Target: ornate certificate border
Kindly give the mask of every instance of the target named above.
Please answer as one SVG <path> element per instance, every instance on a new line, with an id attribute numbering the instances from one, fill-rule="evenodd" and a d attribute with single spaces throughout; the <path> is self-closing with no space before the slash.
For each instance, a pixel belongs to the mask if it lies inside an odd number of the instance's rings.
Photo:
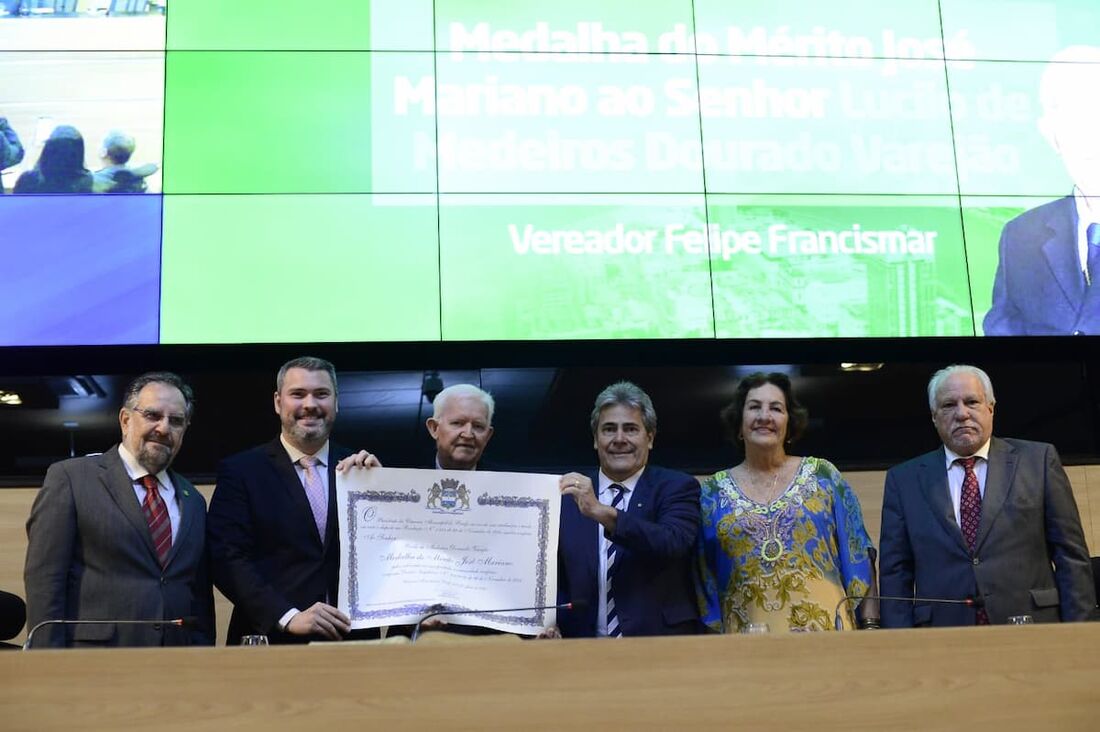
<path id="1" fill-rule="evenodd" d="M 421 497 L 418 492 L 373 491 L 348 491 L 347 522 L 349 536 L 348 605 L 352 621 L 371 621 L 441 610 L 465 611 L 472 617 L 506 623 L 519 627 L 540 628 L 545 625 L 547 610 L 534 611 L 534 616 L 478 612 L 474 609 L 458 605 L 439 605 L 413 604 L 378 610 L 361 610 L 358 605 L 359 595 L 358 572 L 353 569 L 357 566 L 357 516 L 361 510 L 370 510 L 370 504 L 399 502 L 420 503 Z M 549 605 L 546 589 L 548 566 L 547 548 L 550 540 L 550 504 L 549 500 L 520 496 L 492 495 L 483 492 L 476 500 L 481 505 L 536 512 L 539 550 L 534 571 L 536 579 L 534 596 L 529 603 L 533 606 Z"/>

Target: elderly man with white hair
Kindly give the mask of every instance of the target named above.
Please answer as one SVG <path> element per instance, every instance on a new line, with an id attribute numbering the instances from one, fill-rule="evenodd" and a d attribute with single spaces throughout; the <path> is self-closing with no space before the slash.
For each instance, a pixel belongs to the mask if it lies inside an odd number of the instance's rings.
<path id="1" fill-rule="evenodd" d="M 881 601 L 881 614 L 884 627 L 959 626 L 1007 623 L 1012 616 L 1030 616 L 1036 622 L 1088 620 L 1096 604 L 1089 556 L 1071 487 L 1053 444 L 992 437 L 995 398 L 989 376 L 976 366 L 953 365 L 934 373 L 927 387 L 932 421 L 943 444 L 939 448 L 891 469 L 886 476 L 880 540 L 880 590 L 883 595 L 910 599 Z"/>
<path id="2" fill-rule="evenodd" d="M 436 445 L 435 468 L 453 470 L 475 470 L 493 433 L 494 400 L 489 393 L 471 384 L 456 384 L 442 390 L 433 401 L 433 415 L 425 421 L 428 431 Z"/>

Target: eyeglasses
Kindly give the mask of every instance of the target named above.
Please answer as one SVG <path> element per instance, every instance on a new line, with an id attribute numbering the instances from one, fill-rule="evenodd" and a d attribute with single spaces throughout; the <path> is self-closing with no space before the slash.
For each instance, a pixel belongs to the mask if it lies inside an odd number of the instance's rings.
<path id="1" fill-rule="evenodd" d="M 186 417 L 179 415 L 165 415 L 160 411 L 152 409 L 146 409 L 132 408 L 131 411 L 141 415 L 145 420 L 151 423 L 159 423 L 166 417 L 170 428 L 176 430 L 182 429 L 187 426 L 187 421 Z"/>

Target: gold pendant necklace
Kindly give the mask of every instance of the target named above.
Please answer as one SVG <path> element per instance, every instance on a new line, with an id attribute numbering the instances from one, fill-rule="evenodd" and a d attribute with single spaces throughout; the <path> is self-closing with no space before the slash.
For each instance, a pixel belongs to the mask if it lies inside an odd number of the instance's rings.
<path id="1" fill-rule="evenodd" d="M 777 510 L 771 520 L 768 533 L 761 547 L 761 558 L 770 563 L 776 562 L 784 553 L 784 547 L 778 536 L 778 520 L 781 512 Z M 769 548 L 774 545 L 774 551 L 770 553 Z"/>

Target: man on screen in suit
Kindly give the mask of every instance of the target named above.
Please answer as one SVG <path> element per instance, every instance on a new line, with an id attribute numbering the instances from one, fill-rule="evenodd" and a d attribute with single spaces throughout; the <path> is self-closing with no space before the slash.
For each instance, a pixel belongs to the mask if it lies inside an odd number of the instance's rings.
<path id="1" fill-rule="evenodd" d="M 80 624 L 46 627 L 34 636 L 33 646 L 143 646 L 213 644 L 214 637 L 213 601 L 205 550 L 206 501 L 183 476 L 169 469 L 181 446 L 194 409 L 192 390 L 178 375 L 156 371 L 140 376 L 128 385 L 119 417 L 123 441 L 105 453 L 62 461 L 50 467 L 27 522 L 28 545 L 25 565 L 28 629 L 45 620 L 166 620 L 192 618 L 186 627 L 171 625 Z"/>
<path id="2" fill-rule="evenodd" d="M 1040 131 L 1060 157 L 1075 186 L 1071 195 L 1027 211 L 1005 224 L 1000 240 L 998 266 L 994 282 L 992 307 L 982 323 L 985 335 L 1041 335 L 1100 334 L 1100 134 L 1097 123 L 1100 113 L 1100 47 L 1074 46 L 1055 54 L 1043 74 L 1040 91 L 1043 114 L 1039 121 Z"/>
<path id="3" fill-rule="evenodd" d="M 929 407 L 943 447 L 891 469 L 886 476 L 880 543 L 881 567 L 880 584 L 882 595 L 953 600 L 976 598 L 979 605 L 882 601 L 882 620 L 885 627 L 957 626 L 1005 623 L 1010 616 L 1031 615 L 1036 622 L 1084 620 L 1093 612 L 1095 597 L 1090 561 L 1071 487 L 1052 444 L 991 437 L 995 396 L 986 372 L 972 366 L 954 365 L 936 372 L 928 384 Z"/>
<path id="4" fill-rule="evenodd" d="M 699 484 L 692 476 L 647 464 L 656 433 L 656 414 L 648 394 L 630 382 L 615 383 L 601 391 L 589 418 L 600 469 L 586 474 L 568 473 L 560 479 L 562 498 L 559 540 L 559 602 L 585 602 L 583 609 L 559 614 L 559 628 L 563 637 L 615 637 L 698 633 L 701 629 L 693 585 L 691 560 L 699 526 Z"/>
<path id="5" fill-rule="evenodd" d="M 302 357 L 286 362 L 277 373 L 274 408 L 281 421 L 281 433 L 275 440 L 225 459 L 220 466 L 210 508 L 208 528 L 214 583 L 234 605 L 227 637 L 227 645 L 239 644 L 243 635 L 266 634 L 271 643 L 302 643 L 314 640 L 340 640 L 350 633 L 350 619 L 331 604 L 336 599 L 340 558 L 335 496 L 336 463 L 351 452 L 328 442 L 339 405 L 334 365 L 320 358 Z M 374 456 L 361 451 L 355 464 L 375 466 L 380 464 Z"/>

